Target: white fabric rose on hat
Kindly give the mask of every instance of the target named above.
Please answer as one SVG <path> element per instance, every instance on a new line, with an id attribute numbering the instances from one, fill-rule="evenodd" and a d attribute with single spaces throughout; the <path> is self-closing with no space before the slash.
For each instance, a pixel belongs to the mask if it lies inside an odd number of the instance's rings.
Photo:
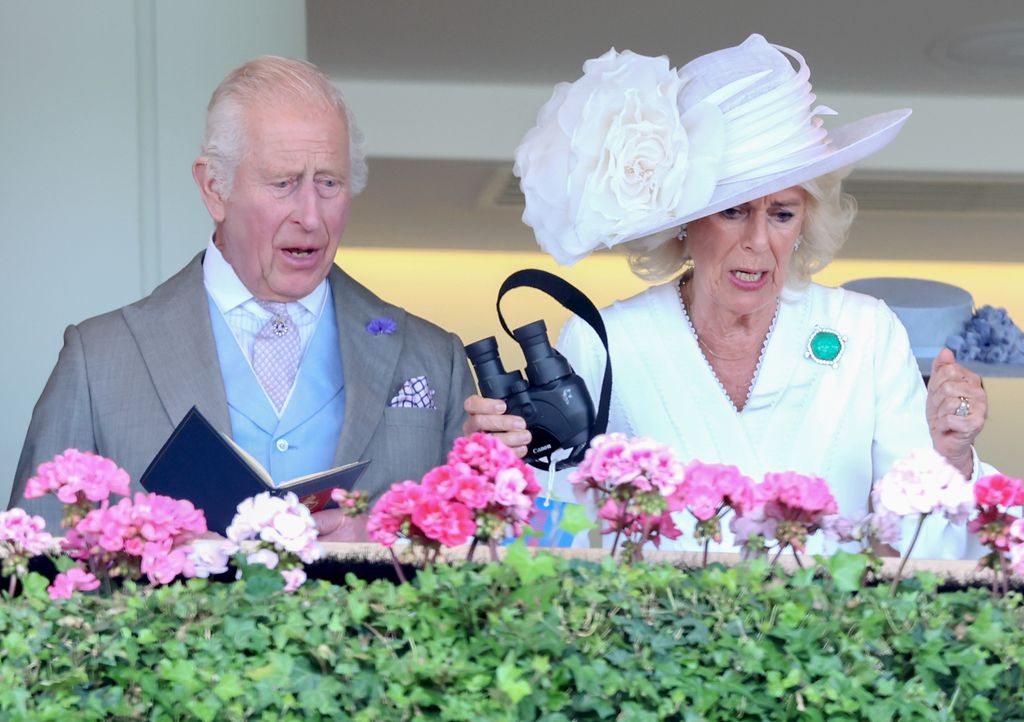
<path id="1" fill-rule="evenodd" d="M 515 153 L 515 170 L 527 203 L 522 220 L 534 229 L 539 245 L 562 265 L 571 265 L 601 245 L 611 247 L 636 237 L 636 232 L 666 224 L 709 201 L 717 181 L 717 166 L 724 147 L 724 124 L 720 110 L 711 103 L 698 103 L 688 109 L 679 109 L 679 97 L 683 82 L 664 56 L 656 58 L 612 50 L 583 64 L 584 76 L 573 83 L 560 83 L 539 113 L 537 125 L 528 132 Z M 671 229 L 657 235 L 669 238 L 675 231 Z"/>

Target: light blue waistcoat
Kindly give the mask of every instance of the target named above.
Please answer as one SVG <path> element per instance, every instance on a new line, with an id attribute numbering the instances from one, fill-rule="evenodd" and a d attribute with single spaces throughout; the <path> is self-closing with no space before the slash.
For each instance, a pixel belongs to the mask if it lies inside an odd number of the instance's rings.
<path id="1" fill-rule="evenodd" d="M 269 472 L 272 479 L 278 483 L 303 475 L 323 471 L 332 467 L 344 417 L 345 397 L 341 358 L 334 304 L 329 289 L 321 317 L 302 359 L 293 391 L 283 413 L 279 418 L 216 304 L 208 295 L 209 311 L 228 405 L 232 439 L 248 452 Z"/>

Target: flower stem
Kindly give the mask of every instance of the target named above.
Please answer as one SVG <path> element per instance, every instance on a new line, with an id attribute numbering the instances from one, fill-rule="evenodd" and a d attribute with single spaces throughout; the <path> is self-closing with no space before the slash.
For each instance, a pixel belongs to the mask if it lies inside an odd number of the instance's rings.
<path id="1" fill-rule="evenodd" d="M 621 529 L 617 529 L 613 540 L 613 544 L 611 548 L 610 555 L 614 558 L 619 540 L 621 535 Z"/>
<path id="2" fill-rule="evenodd" d="M 632 551 L 631 559 L 631 563 L 639 563 L 642 559 L 642 549 L 644 544 L 648 541 L 651 531 L 651 524 L 649 518 L 645 516 L 645 520 L 643 524 L 641 541 L 636 545 Z"/>
<path id="3" fill-rule="evenodd" d="M 470 545 L 467 555 L 466 562 L 471 562 L 473 558 L 475 550 L 478 544 L 478 538 L 474 537 Z"/>
<path id="4" fill-rule="evenodd" d="M 400 583 L 404 584 L 408 583 L 405 577 L 398 560 L 395 554 L 393 549 L 390 547 L 388 547 L 391 556 L 395 571 Z"/>
<path id="5" fill-rule="evenodd" d="M 927 514 L 922 514 L 920 518 L 911 542 L 902 558 L 890 588 L 890 594 L 895 595 L 904 568 L 910 556 L 918 538 L 924 523 Z"/>
<path id="6" fill-rule="evenodd" d="M 710 538 L 705 540 L 703 552 L 702 567 L 706 568 L 708 564 L 709 548 L 711 540 Z"/>
<path id="7" fill-rule="evenodd" d="M 626 515 L 629 499 L 627 499 L 622 504 L 622 510 L 611 550 L 611 556 L 614 558 L 619 540 L 621 536 L 627 516 Z"/>

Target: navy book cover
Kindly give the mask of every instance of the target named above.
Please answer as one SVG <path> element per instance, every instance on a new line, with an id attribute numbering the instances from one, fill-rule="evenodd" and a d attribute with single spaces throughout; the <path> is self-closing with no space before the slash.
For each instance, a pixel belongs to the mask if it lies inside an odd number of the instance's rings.
<path id="1" fill-rule="evenodd" d="M 331 504 L 330 491 L 335 488 L 350 490 L 370 461 L 359 461 L 322 472 L 274 484 L 266 470 L 231 439 L 215 429 L 194 405 L 180 422 L 141 477 L 140 483 L 148 491 L 190 501 L 205 513 L 208 530 L 223 534 L 236 513 L 237 505 L 244 499 L 265 491 L 280 495 L 290 491 L 296 494 L 311 511 L 319 511 Z"/>

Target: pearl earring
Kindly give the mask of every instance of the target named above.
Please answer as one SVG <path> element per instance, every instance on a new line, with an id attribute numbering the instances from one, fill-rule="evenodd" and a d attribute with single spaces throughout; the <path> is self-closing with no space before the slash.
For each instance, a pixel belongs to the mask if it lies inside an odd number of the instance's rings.
<path id="1" fill-rule="evenodd" d="M 678 241 L 685 241 L 687 237 L 687 226 L 683 224 L 680 228 L 678 233 L 676 237 Z"/>
<path id="2" fill-rule="evenodd" d="M 802 237 L 798 237 L 793 247 L 793 251 L 796 252 L 800 247 L 802 241 Z"/>

